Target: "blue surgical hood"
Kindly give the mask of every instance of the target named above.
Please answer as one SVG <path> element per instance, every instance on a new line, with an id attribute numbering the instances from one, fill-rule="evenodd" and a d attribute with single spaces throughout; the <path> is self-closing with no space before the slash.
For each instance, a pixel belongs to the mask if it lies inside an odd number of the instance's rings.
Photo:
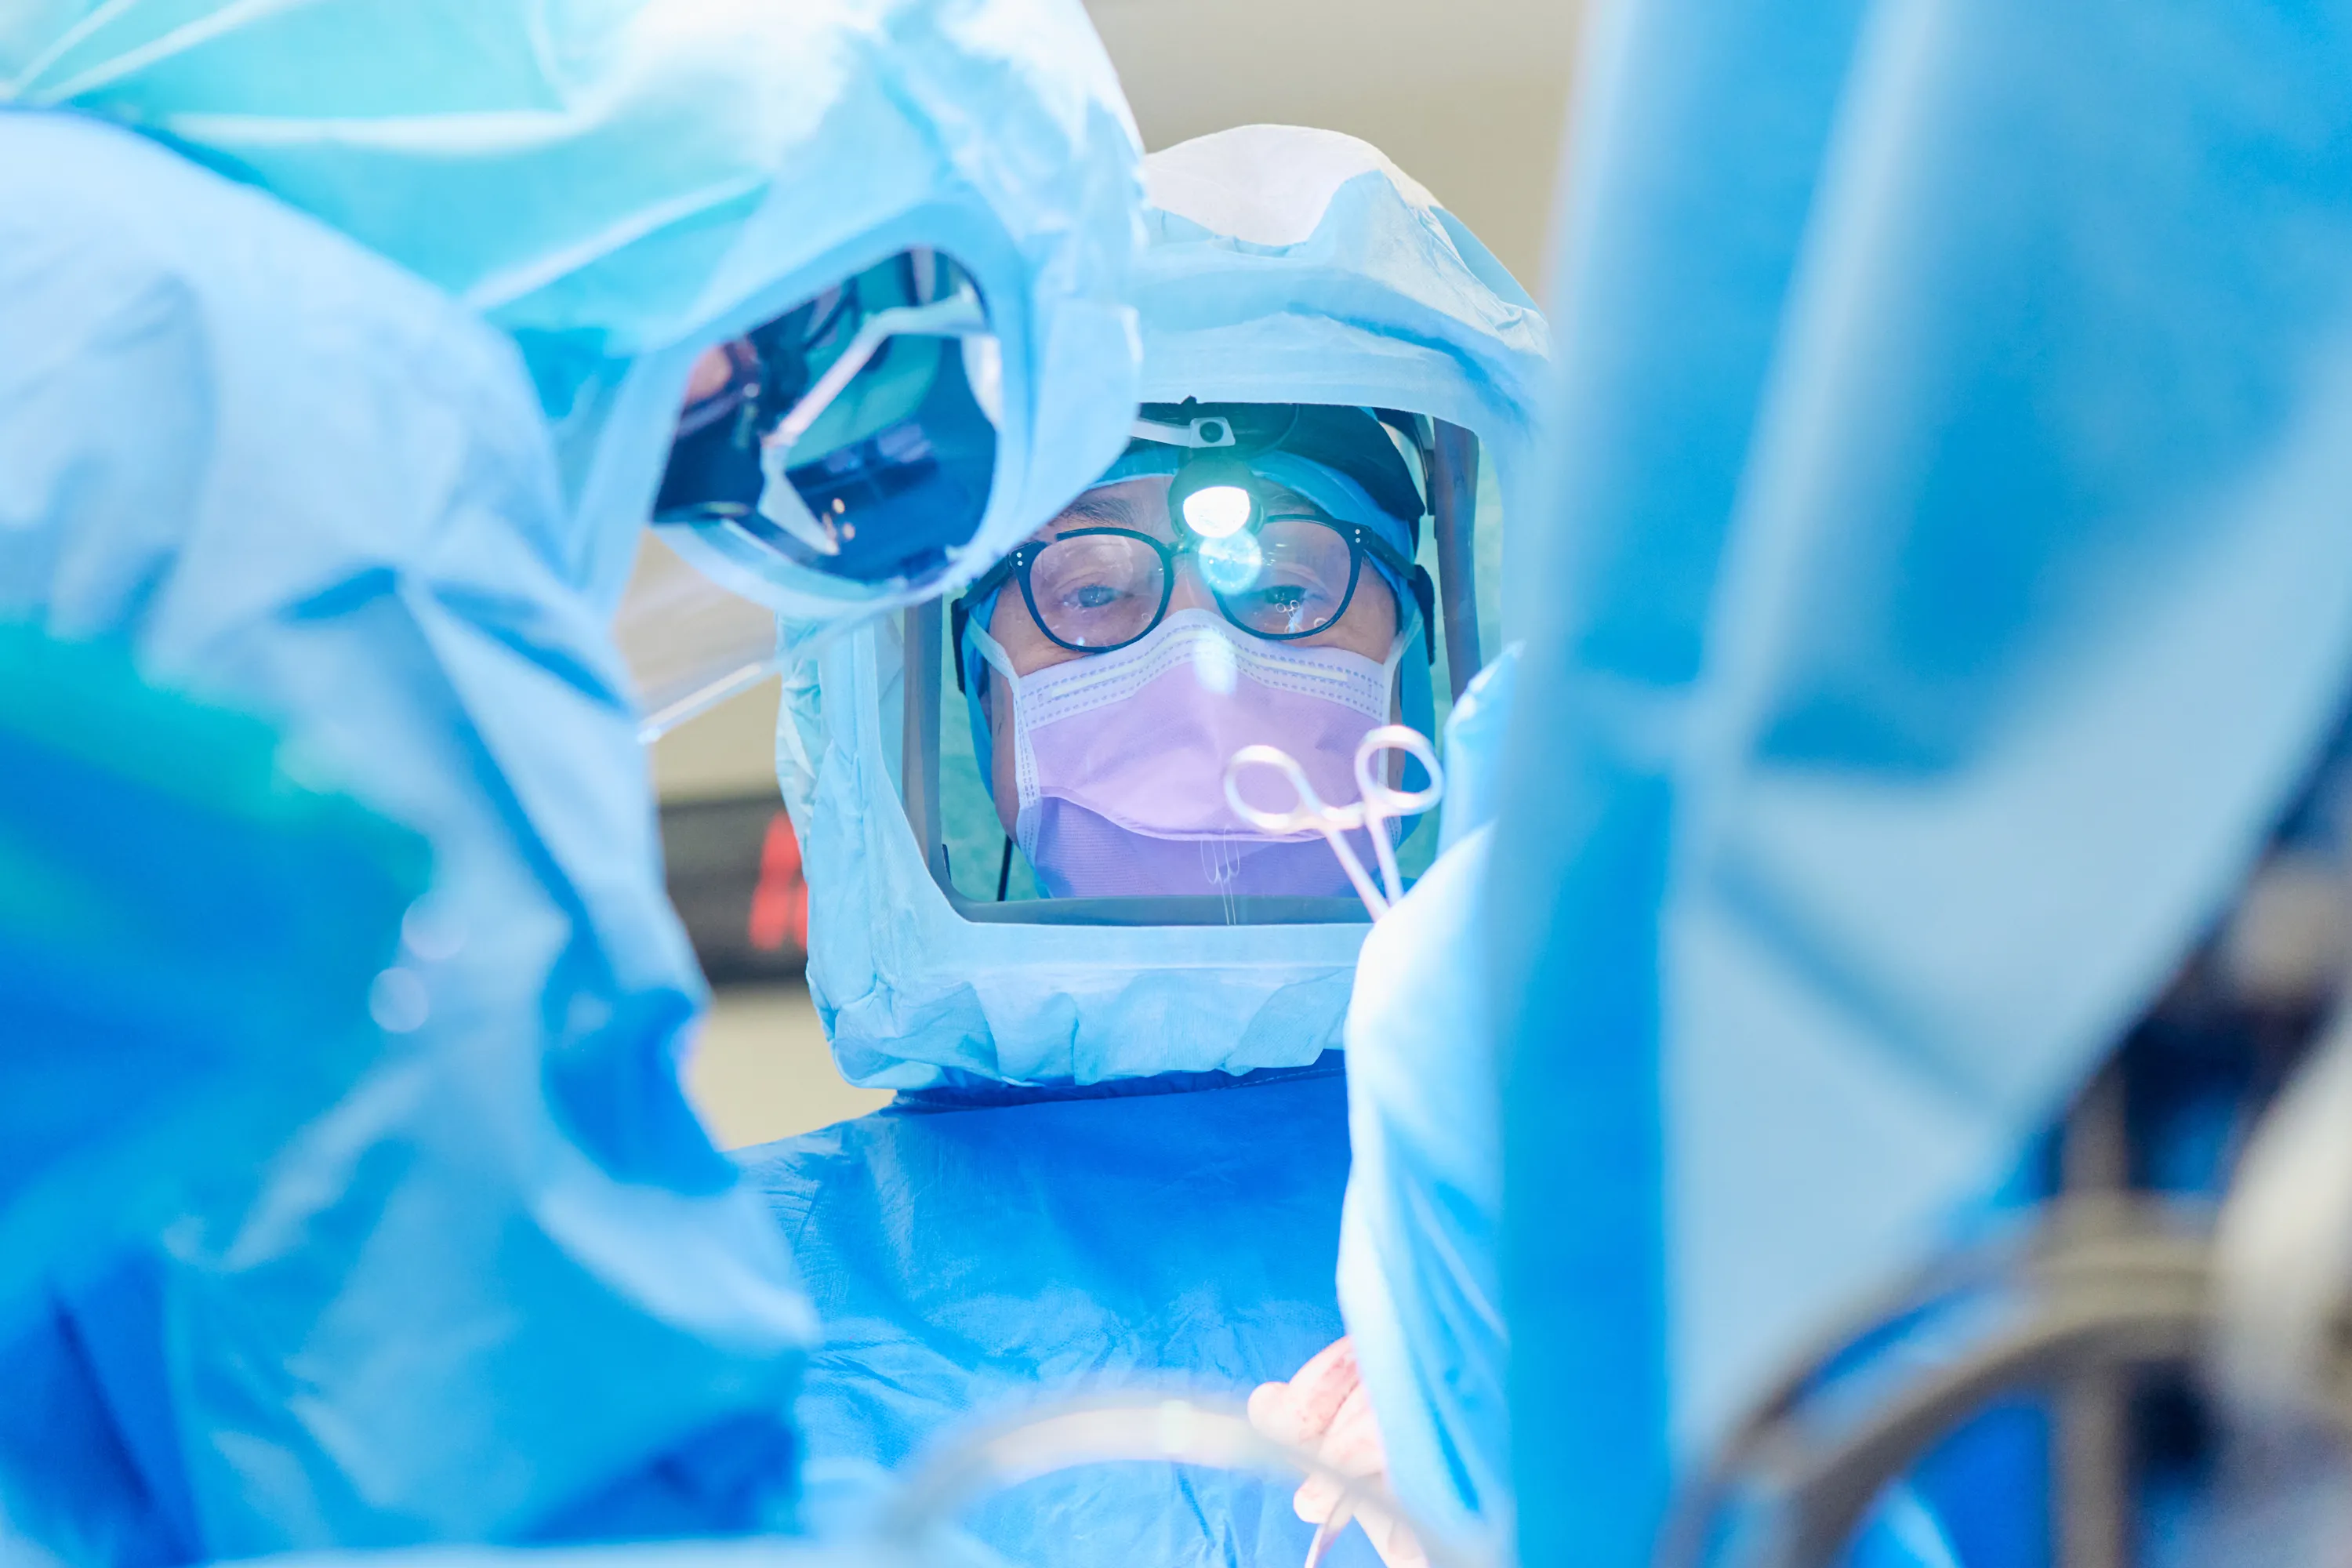
<path id="1" fill-rule="evenodd" d="M 0 1342 L 0 1386 L 42 1394 L 0 1399 L 0 1514 L 55 1524 L 55 1561 L 116 1561 L 89 1545 L 152 1527 L 178 1563 L 362 1542 L 537 1539 L 747 1528 L 788 1508 L 793 1444 L 787 1408 L 814 1325 L 782 1239 L 698 1125 L 677 1077 L 703 986 L 663 888 L 654 809 L 619 664 L 595 610 L 562 578 L 563 519 L 545 434 L 511 344 L 434 289 L 317 222 L 125 132 L 75 114 L 0 112 L 0 613 L 60 638 L 115 640 L 145 679 L 266 721 L 288 770 L 331 784 L 427 841 L 431 882 L 398 929 L 400 976 L 369 997 L 401 1044 L 258 1170 L 256 1201 L 207 1205 L 65 1303 L 48 1341 Z M 223 898 L 206 915 L 259 960 L 268 927 Z M 128 1497 L 99 1487 L 108 1467 L 131 1475 Z M 104 1465 L 66 1439 L 94 1431 Z"/>
<path id="2" fill-rule="evenodd" d="M 898 796 L 900 644 L 896 626 L 871 626 L 829 640 L 788 623 L 786 694 L 778 745 L 779 778 L 803 843 L 812 901 L 810 980 L 842 1071 L 855 1083 L 905 1088 L 935 1084 L 949 1069 L 1024 1083 L 1080 1083 L 1166 1072 L 1305 1066 L 1339 1043 L 1361 925 L 1136 927 L 971 923 L 956 914 L 926 868 Z M 1418 185 L 1367 144 L 1329 132 L 1256 125 L 1186 142 L 1147 160 L 1151 244 L 1139 269 L 1149 400 L 1318 402 L 1428 413 L 1475 431 L 1506 491 L 1526 467 L 1531 392 L 1548 348 L 1544 321 L 1496 261 Z"/>
<path id="3" fill-rule="evenodd" d="M 1004 394 L 997 474 L 987 513 L 952 581 L 979 573 L 1118 455 L 1135 395 L 1131 289 L 1140 149 L 1111 68 L 1076 0 L 805 0 L 789 5 L 713 0 L 550 5 L 531 0 L 317 0 L 306 5 L 51 0 L 0 25 L 0 103 L 76 108 L 121 121 L 310 213 L 445 289 L 515 337 L 555 426 L 571 525 L 568 568 L 606 609 L 618 601 L 661 471 L 693 357 L 900 249 L 928 246 L 953 255 L 975 277 L 1003 348 Z M 892 595 L 806 573 L 777 585 L 795 614 L 838 615 L 882 608 Z"/>

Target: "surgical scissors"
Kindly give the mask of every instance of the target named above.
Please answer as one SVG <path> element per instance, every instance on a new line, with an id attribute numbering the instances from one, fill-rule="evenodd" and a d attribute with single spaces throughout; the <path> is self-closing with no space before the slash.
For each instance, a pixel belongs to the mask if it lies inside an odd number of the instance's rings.
<path id="1" fill-rule="evenodd" d="M 1322 802 L 1298 762 L 1287 752 L 1267 743 L 1244 747 L 1230 757 L 1223 782 L 1228 805 L 1238 817 L 1261 832 L 1283 837 L 1311 830 L 1323 835 L 1372 918 L 1377 921 L 1404 894 L 1388 823 L 1432 809 L 1442 797 L 1444 781 L 1433 746 L 1421 732 L 1402 725 L 1385 725 L 1369 731 L 1359 744 L 1353 764 L 1360 799 L 1353 805 L 1335 805 Z M 1284 774 L 1297 793 L 1296 804 L 1287 811 L 1268 811 L 1249 805 L 1241 796 L 1238 781 L 1244 768 L 1268 766 Z M 1402 751 L 1422 765 L 1430 778 L 1426 788 L 1409 792 L 1391 787 L 1385 779 L 1387 754 Z M 1344 835 L 1360 828 L 1370 837 L 1381 879 L 1378 887 Z"/>

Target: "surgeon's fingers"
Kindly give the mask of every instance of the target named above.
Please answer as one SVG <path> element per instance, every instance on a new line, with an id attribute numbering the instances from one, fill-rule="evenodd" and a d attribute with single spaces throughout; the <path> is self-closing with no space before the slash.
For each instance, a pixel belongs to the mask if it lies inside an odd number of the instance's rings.
<path id="1" fill-rule="evenodd" d="M 1368 1391 L 1360 1382 L 1354 1385 L 1334 1416 L 1318 1448 L 1318 1458 L 1333 1468 L 1350 1477 L 1383 1474 L 1387 1468 L 1384 1446 Z"/>
<path id="2" fill-rule="evenodd" d="M 1292 1402 L 1307 1437 L 1319 1438 L 1352 1392 L 1360 1386 L 1360 1373 L 1351 1340 L 1344 1336 L 1309 1360 L 1291 1380 Z"/>
<path id="3" fill-rule="evenodd" d="M 1333 1471 L 1349 1478 L 1378 1477 L 1385 1473 L 1385 1454 L 1369 1397 L 1360 1383 L 1354 1385 L 1337 1411 L 1317 1447 L 1317 1458 Z M 1328 1476 L 1311 1477 L 1294 1495 L 1294 1510 L 1303 1519 L 1317 1522 L 1328 1516 L 1341 1497 L 1342 1483 Z"/>
<path id="4" fill-rule="evenodd" d="M 1279 1442 L 1292 1442 L 1297 1423 L 1292 1412 L 1291 1384 L 1282 1382 L 1271 1382 L 1258 1384 L 1248 1396 L 1247 1415 L 1252 1426 L 1262 1434 Z"/>
<path id="5" fill-rule="evenodd" d="M 1357 1516 L 1387 1568 L 1427 1568 L 1428 1560 L 1426 1552 L 1410 1529 L 1393 1520 L 1378 1520 L 1367 1513 Z"/>
<path id="6" fill-rule="evenodd" d="M 1316 1457 L 1330 1470 L 1350 1479 L 1369 1480 L 1385 1488 L 1387 1465 L 1384 1444 L 1368 1390 L 1362 1384 L 1350 1351 L 1345 1361 L 1348 1376 L 1344 1394 L 1315 1445 Z M 1429 1568 L 1426 1552 L 1412 1531 L 1399 1521 L 1361 1507 L 1359 1502 L 1355 1516 L 1387 1568 Z M 1301 1520 L 1319 1525 L 1335 1514 L 1346 1489 L 1342 1481 L 1325 1476 L 1312 1477 L 1294 1493 L 1294 1510 Z M 1291 1387 L 1309 1381 L 1304 1369 Z M 1335 1356 L 1328 1365 L 1339 1366 L 1339 1359 Z"/>
<path id="7" fill-rule="evenodd" d="M 1318 1443 L 1359 1377 L 1351 1342 L 1344 1336 L 1315 1355 L 1286 1383 L 1261 1384 L 1250 1395 L 1248 1412 L 1251 1423 L 1273 1440 L 1311 1448 Z"/>

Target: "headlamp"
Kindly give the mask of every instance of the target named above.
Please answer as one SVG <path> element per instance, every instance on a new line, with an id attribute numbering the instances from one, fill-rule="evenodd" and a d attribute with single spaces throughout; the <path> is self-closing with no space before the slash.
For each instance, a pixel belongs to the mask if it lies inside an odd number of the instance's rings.
<path id="1" fill-rule="evenodd" d="M 1255 500 L 1246 488 L 1216 484 L 1194 490 L 1183 499 L 1182 515 L 1188 529 L 1205 539 L 1223 539 L 1244 531 L 1256 509 Z"/>
<path id="2" fill-rule="evenodd" d="M 1169 510 L 1192 533 L 1207 540 L 1223 540 L 1251 530 L 1263 517 L 1255 478 L 1245 460 L 1227 449 L 1189 453 L 1172 479 L 1169 496 Z"/>

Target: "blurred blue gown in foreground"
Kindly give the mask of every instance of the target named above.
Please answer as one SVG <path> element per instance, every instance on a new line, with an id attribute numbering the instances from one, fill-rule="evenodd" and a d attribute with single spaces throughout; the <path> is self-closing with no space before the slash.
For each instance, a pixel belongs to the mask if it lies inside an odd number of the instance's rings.
<path id="1" fill-rule="evenodd" d="M 371 999 L 402 1046 L 268 1163 L 254 1202 L 202 1209 L 0 1346 L 0 1384 L 44 1391 L 34 1423 L 0 1416 L 0 1489 L 16 1532 L 64 1563 L 169 1563 L 337 1544 L 626 1536 L 744 1528 L 788 1519 L 793 1449 L 788 1408 L 813 1324 L 772 1221 L 709 1143 L 678 1091 L 676 1058 L 700 985 L 661 888 L 653 815 L 628 700 L 602 626 L 572 579 L 545 428 L 510 346 L 440 294 L 310 220 L 125 132 L 62 114 L 0 114 L 0 613 L 62 637 L 118 639 L 147 679 L 257 716 L 284 736 L 286 764 L 422 833 L 433 856 L 431 889 L 403 924 L 404 951 Z"/>
<path id="2" fill-rule="evenodd" d="M 350 802 L 294 784 L 278 766 L 277 736 L 250 718 L 195 705 L 142 684 L 115 646 L 57 642 L 22 625 L 0 626 L 0 1344 L 22 1333 L 54 1353 L 16 1356 L 0 1443 L 38 1444 L 48 1482 L 0 1487 L 0 1560 L 14 1562 L 33 1538 L 67 1561 L 156 1556 L 171 1551 L 151 1510 L 104 1505 L 109 1490 L 131 1490 L 112 1419 L 79 1382 L 84 1363 L 56 1324 L 43 1287 L 73 1287 L 182 1213 L 250 1203 L 270 1154 L 394 1047 L 369 1013 L 376 981 L 397 960 L 403 916 L 427 882 L 422 843 Z"/>
<path id="3" fill-rule="evenodd" d="M 813 5 L 427 5 L 344 0 L 290 8 L 59 0 L 0 20 L 0 100 L 109 118 L 316 221 L 84 123 L 9 115 L 0 227 L 0 611 L 129 639 L 150 672 L 268 717 L 306 763 L 429 837 L 438 869 L 383 1001 L 412 1047 L 279 1160 L 263 1204 L 176 1226 L 164 1252 L 75 1296 L 47 1363 L 77 1369 L 127 1451 L 122 1496 L 103 1496 L 28 1448 L 19 1467 L 68 1514 L 151 1521 L 140 1551 L 53 1545 L 73 1561 L 232 1555 L 291 1547 L 445 1539 L 537 1540 L 741 1529 L 788 1521 L 794 1447 L 786 1414 L 811 1323 L 772 1222 L 706 1143 L 677 1091 L 677 1053 L 700 990 L 661 888 L 642 752 L 605 625 L 642 539 L 690 366 L 702 352 L 904 247 L 940 247 L 980 280 L 1003 361 L 997 476 L 967 574 L 1100 468 L 1125 441 L 1134 371 L 1129 290 L 1139 151 L 1108 63 L 1076 0 Z M 802 581 L 804 605 L 837 617 L 873 605 Z"/>
<path id="4" fill-rule="evenodd" d="M 373 982 L 396 961 L 402 917 L 427 879 L 422 844 L 350 802 L 294 785 L 277 765 L 275 734 L 245 716 L 202 708 L 143 685 L 115 647 L 59 643 L 21 626 L 0 625 L 0 1329 L 22 1322 L 31 1290 L 79 1272 L 171 1218 L 204 1203 L 243 1201 L 266 1157 L 377 1060 L 387 1042 L 368 1011 Z"/>
<path id="5" fill-rule="evenodd" d="M 1795 29 L 1769 6 L 1708 11 L 1659 0 L 1617 12 L 1593 49 L 1558 290 L 1564 365 L 1551 494 L 1562 598 L 1530 641 L 1508 781 L 1493 909 L 1506 1033 L 1507 1173 L 1518 1215 L 1505 1248 L 1514 1338 L 1514 1433 L 1525 1562 L 1633 1562 L 1645 1554 L 1666 1497 L 1789 1358 L 1989 1198 L 2226 900 L 2329 730 L 2352 666 L 2352 7 L 1959 5 L 1923 0 L 1816 13 Z M 1945 1512 L 1963 1560 L 2032 1561 L 2042 1525 L 2014 1489 L 1981 1486 Z"/>

